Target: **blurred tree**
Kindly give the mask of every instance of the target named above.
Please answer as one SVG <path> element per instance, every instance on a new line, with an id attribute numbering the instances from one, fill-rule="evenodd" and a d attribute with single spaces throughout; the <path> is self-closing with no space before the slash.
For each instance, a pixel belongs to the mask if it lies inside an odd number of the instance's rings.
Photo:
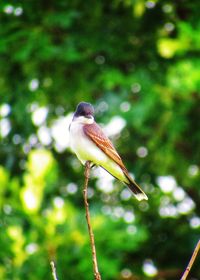
<path id="1" fill-rule="evenodd" d="M 0 146 L 0 278 L 6 280 L 31 279 L 51 279 L 49 259 L 56 259 L 59 279 L 92 279 L 92 266 L 82 197 L 83 169 L 77 159 L 70 153 L 68 143 L 68 126 L 77 103 L 84 100 L 95 104 L 97 120 L 104 124 L 105 130 L 115 143 L 127 166 L 148 194 L 150 201 L 139 203 L 132 198 L 128 190 L 102 171 L 94 170 L 89 189 L 92 218 L 96 239 L 99 264 L 103 279 L 179 279 L 200 235 L 200 127 L 199 123 L 200 115 L 200 39 L 199 1 L 182 0 L 178 1 L 115 0 L 95 2 L 71 1 L 10 1 L 0 2 Z M 190 279 L 200 279 L 199 257 L 190 274 Z"/>

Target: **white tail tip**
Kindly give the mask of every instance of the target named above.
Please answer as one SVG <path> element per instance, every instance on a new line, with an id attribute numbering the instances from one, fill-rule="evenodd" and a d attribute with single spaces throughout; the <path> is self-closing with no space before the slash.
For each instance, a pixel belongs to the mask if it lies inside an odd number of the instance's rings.
<path id="1" fill-rule="evenodd" d="M 136 199 L 139 201 L 144 200 L 148 200 L 148 198 L 145 193 L 137 193 L 139 194 L 135 194 Z"/>

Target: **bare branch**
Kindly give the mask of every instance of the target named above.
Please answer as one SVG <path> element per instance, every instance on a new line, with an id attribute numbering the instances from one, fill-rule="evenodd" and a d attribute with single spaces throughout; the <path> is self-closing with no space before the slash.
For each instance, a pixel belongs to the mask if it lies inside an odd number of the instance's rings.
<path id="1" fill-rule="evenodd" d="M 51 261 L 50 263 L 52 271 L 52 275 L 54 280 L 58 280 L 56 273 L 56 269 L 54 261 Z"/>
<path id="2" fill-rule="evenodd" d="M 93 266 L 94 276 L 95 280 L 101 280 L 101 276 L 98 270 L 98 266 L 96 254 L 96 250 L 95 245 L 94 236 L 91 225 L 89 209 L 89 205 L 87 199 L 87 194 L 88 184 L 90 172 L 90 167 L 91 169 L 90 163 L 88 160 L 85 165 L 85 182 L 83 191 L 84 201 L 86 212 L 86 217 L 88 228 L 90 239 L 90 243 L 92 251 Z"/>
<path id="3" fill-rule="evenodd" d="M 182 280 L 188 279 L 187 278 L 187 277 L 189 273 L 196 258 L 199 250 L 200 248 L 200 240 L 199 240 L 193 252 L 192 256 L 186 269 L 181 279 Z"/>

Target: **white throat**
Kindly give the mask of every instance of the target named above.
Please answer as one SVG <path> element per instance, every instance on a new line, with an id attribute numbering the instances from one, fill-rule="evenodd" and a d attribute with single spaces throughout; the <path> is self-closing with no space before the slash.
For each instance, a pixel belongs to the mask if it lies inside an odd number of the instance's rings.
<path id="1" fill-rule="evenodd" d="M 94 122 L 94 118 L 92 115 L 91 118 L 87 118 L 83 116 L 78 116 L 80 117 L 75 117 L 73 120 L 73 122 L 81 124 L 91 124 Z"/>

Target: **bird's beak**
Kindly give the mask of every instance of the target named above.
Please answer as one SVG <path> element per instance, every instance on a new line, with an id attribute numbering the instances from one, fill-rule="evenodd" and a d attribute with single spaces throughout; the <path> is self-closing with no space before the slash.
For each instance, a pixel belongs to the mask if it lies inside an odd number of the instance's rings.
<path id="1" fill-rule="evenodd" d="M 93 119 L 93 116 L 91 115 L 86 115 L 86 118 L 91 119 Z"/>

